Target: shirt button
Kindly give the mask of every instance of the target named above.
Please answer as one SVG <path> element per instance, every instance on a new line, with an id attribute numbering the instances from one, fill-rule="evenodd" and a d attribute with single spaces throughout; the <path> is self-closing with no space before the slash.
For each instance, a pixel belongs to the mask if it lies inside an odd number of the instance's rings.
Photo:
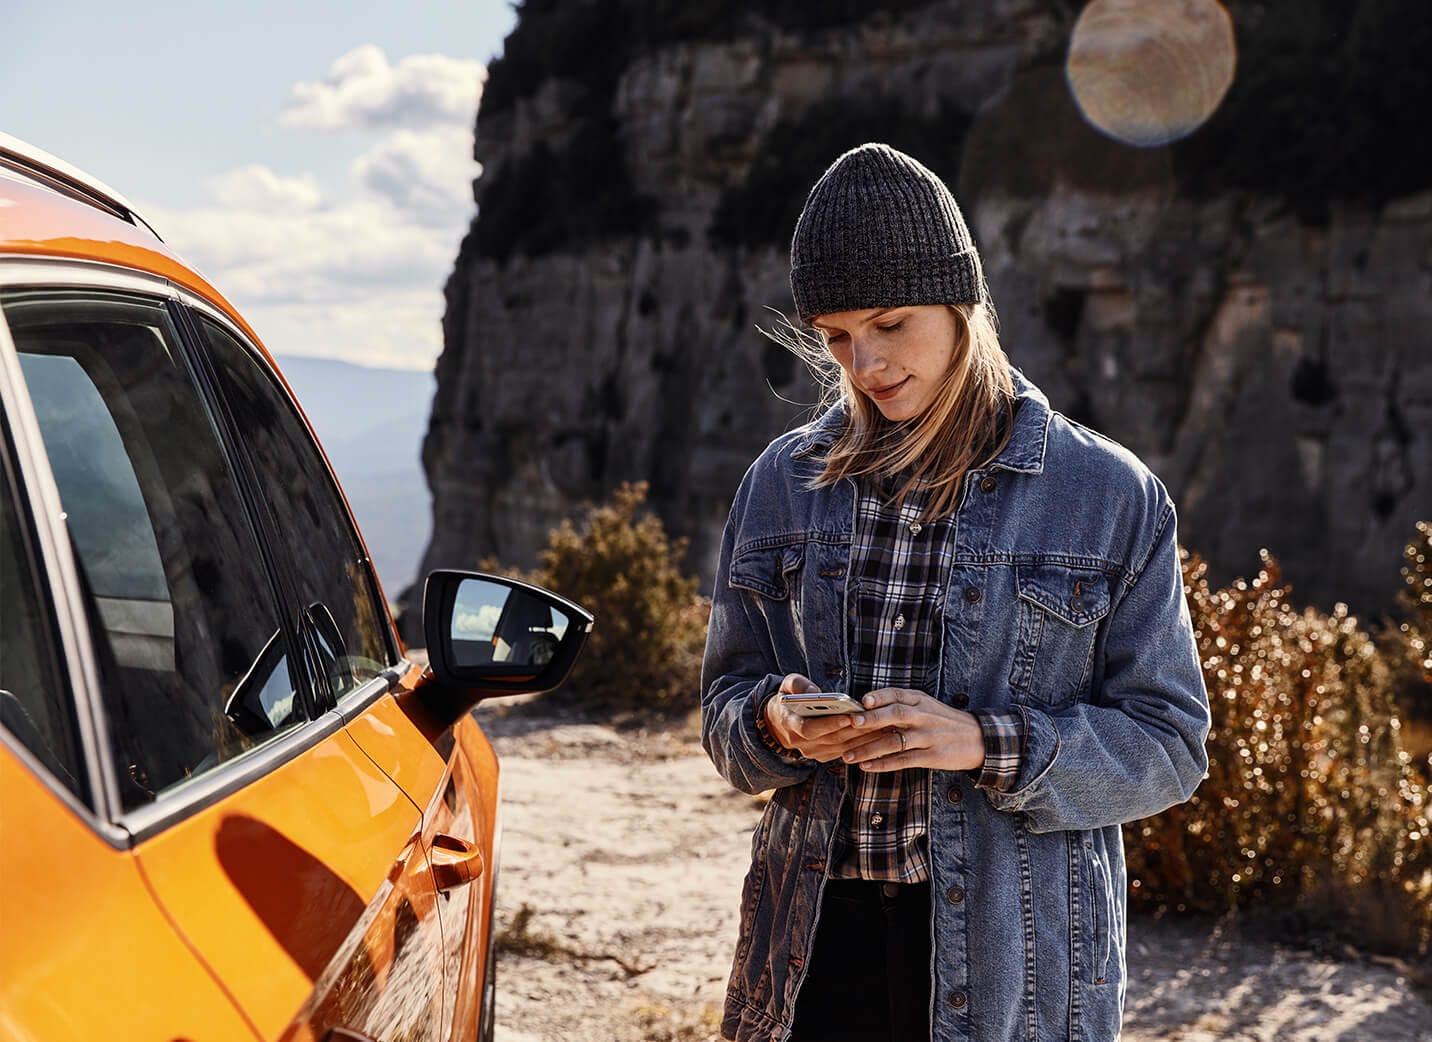
<path id="1" fill-rule="evenodd" d="M 877 812 L 871 815 L 870 824 L 874 827 L 878 827 L 882 825 L 884 821 L 883 815 Z"/>
<path id="2" fill-rule="evenodd" d="M 902 613 L 897 615 L 897 616 L 893 622 L 893 627 L 896 631 L 904 628 L 906 622 L 905 617 Z"/>
<path id="3" fill-rule="evenodd" d="M 912 535 L 918 535 L 922 529 L 922 525 L 918 522 L 913 522 L 908 525 L 909 530 Z"/>
<path id="4" fill-rule="evenodd" d="M 965 592 L 965 599 L 971 604 L 979 602 L 982 598 L 982 593 L 980 589 L 972 586 L 967 588 Z"/>
<path id="5" fill-rule="evenodd" d="M 962 888 L 956 886 L 950 888 L 947 892 L 947 898 L 951 904 L 958 904 L 962 903 L 965 897 L 965 893 Z"/>
<path id="6" fill-rule="evenodd" d="M 959 804 L 962 800 L 962 792 L 957 786 L 951 786 L 947 792 L 947 799 L 950 804 Z"/>
<path id="7" fill-rule="evenodd" d="M 959 692 L 953 696 L 952 701 L 953 705 L 957 708 L 963 709 L 968 707 L 970 700 L 969 695 L 963 692 Z"/>
<path id="8" fill-rule="evenodd" d="M 964 992 L 958 991 L 954 991 L 948 994 L 948 1002 L 951 1007 L 955 1009 L 963 1009 L 967 1004 L 967 998 Z"/>
<path id="9" fill-rule="evenodd" d="M 980 483 L 980 488 L 983 492 L 988 493 L 992 492 L 996 489 L 998 482 L 993 476 L 985 476 Z"/>

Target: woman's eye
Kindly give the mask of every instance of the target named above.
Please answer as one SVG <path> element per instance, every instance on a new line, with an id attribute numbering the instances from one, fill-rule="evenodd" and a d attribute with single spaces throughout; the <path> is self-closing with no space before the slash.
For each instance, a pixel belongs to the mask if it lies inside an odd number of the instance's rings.
<path id="1" fill-rule="evenodd" d="M 827 345 L 842 342 L 848 337 L 845 333 L 832 333 L 834 332 L 825 334 Z"/>
<path id="2" fill-rule="evenodd" d="M 903 325 L 903 320 L 901 320 L 889 325 L 876 327 L 882 332 L 891 333 L 898 331 Z"/>

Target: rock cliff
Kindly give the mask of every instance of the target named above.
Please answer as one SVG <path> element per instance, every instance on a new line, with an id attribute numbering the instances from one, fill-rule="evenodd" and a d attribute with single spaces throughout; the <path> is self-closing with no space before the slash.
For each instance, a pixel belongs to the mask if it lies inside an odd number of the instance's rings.
<path id="1" fill-rule="evenodd" d="M 1432 153 L 1409 119 L 1399 76 L 1429 95 L 1426 16 L 1413 4 L 1394 34 L 1387 3 L 1370 27 L 1324 3 L 1291 41 L 1279 15 L 1304 16 L 1307 5 L 1245 3 L 1237 12 L 1241 71 L 1221 110 L 1203 130 L 1175 146 L 1134 150 L 1090 129 L 1071 100 L 1061 65 L 1078 5 L 1050 0 L 836 4 L 820 15 L 780 2 L 759 19 L 695 1 L 677 8 L 657 0 L 526 1 L 503 58 L 494 64 L 478 126 L 479 213 L 448 284 L 445 344 L 424 461 L 434 496 L 434 531 L 424 567 L 471 566 L 484 556 L 527 565 L 551 526 L 624 480 L 649 480 L 652 504 L 673 531 L 691 539 L 691 563 L 708 584 L 729 499 L 747 464 L 771 437 L 809 415 L 818 393 L 798 362 L 759 332 L 789 307 L 786 242 L 807 187 L 839 150 L 867 139 L 886 140 L 923 158 L 954 186 L 981 248 L 1009 356 L 1069 415 L 1130 446 L 1164 479 L 1180 506 L 1181 541 L 1210 560 L 1217 579 L 1255 570 L 1260 546 L 1276 552 L 1300 599 L 1378 612 L 1398 588 L 1399 551 L 1417 519 L 1432 515 Z M 1319 48 L 1353 47 L 1339 95 L 1317 77 Z M 1331 156 L 1308 145 L 1300 98 L 1330 130 Z M 1340 124 L 1358 114 L 1375 125 L 1361 136 Z"/>

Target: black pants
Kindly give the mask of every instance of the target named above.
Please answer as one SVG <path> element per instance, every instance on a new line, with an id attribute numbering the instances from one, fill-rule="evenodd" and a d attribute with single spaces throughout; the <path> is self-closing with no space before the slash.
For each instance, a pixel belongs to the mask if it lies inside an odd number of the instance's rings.
<path id="1" fill-rule="evenodd" d="M 930 897 L 928 884 L 891 884 L 854 880 L 830 880 L 824 892 L 813 955 L 797 1000 L 792 1042 L 930 1042 L 929 1008 L 931 987 Z"/>

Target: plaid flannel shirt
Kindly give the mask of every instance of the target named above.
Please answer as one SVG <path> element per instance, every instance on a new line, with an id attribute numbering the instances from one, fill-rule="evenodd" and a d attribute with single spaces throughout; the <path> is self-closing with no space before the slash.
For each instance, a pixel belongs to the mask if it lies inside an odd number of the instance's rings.
<path id="1" fill-rule="evenodd" d="M 850 694 L 857 698 L 870 690 L 892 686 L 920 690 L 936 696 L 943 600 L 955 550 L 953 518 L 920 522 L 926 495 L 915 490 L 896 506 L 889 505 L 877 489 L 863 481 L 857 501 L 849 577 Z M 929 769 L 910 768 L 888 773 L 866 773 L 851 765 L 848 790 L 836 829 L 837 847 L 831 877 L 913 883 L 930 879 L 927 855 Z M 1019 713 L 982 709 L 974 711 L 983 733 L 987 757 L 976 784 L 1003 792 L 1011 788 L 1017 775 L 1025 739 L 1023 718 Z"/>

